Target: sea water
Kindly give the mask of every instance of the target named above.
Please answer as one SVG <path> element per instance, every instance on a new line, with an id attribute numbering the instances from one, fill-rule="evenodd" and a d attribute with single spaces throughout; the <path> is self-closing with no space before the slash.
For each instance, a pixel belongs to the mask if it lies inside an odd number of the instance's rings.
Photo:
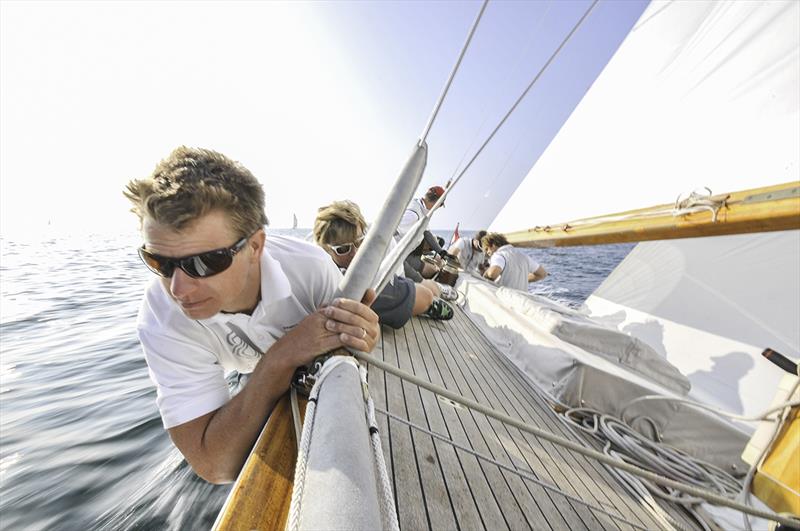
<path id="1" fill-rule="evenodd" d="M 135 334 L 135 320 L 144 286 L 151 277 L 134 251 L 140 243 L 136 234 L 79 238 L 55 237 L 24 241 L 0 237 L 0 529 L 206 529 L 211 526 L 231 486 L 213 486 L 196 477 L 168 439 L 155 406 L 155 394 Z M 632 244 L 593 247 L 528 250 L 551 274 L 529 290 L 577 308 L 632 248 Z M 308 229 L 269 231 L 305 237 Z M 448 241 L 451 234 L 439 233 Z"/>

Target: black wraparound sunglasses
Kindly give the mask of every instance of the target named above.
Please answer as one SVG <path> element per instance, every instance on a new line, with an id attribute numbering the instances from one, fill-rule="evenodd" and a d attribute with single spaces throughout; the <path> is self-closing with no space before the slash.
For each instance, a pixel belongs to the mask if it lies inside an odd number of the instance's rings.
<path id="1" fill-rule="evenodd" d="M 160 256 L 145 250 L 144 245 L 137 250 L 141 259 L 150 271 L 165 278 L 171 278 L 176 268 L 179 268 L 192 278 L 206 278 L 221 273 L 230 267 L 234 257 L 245 245 L 250 237 L 244 237 L 230 247 L 208 251 L 189 256 L 176 258 Z"/>

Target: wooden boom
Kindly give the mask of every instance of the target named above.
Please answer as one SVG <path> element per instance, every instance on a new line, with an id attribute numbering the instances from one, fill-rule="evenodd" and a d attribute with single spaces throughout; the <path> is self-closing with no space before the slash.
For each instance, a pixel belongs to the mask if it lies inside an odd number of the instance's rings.
<path id="1" fill-rule="evenodd" d="M 288 392 L 277 403 L 243 468 L 217 519 L 214 529 L 222 531 L 284 529 L 288 515 L 293 486 L 293 479 L 297 453 L 297 446 L 289 394 Z M 307 401 L 300 397 L 300 411 L 304 413 Z"/>
<path id="2" fill-rule="evenodd" d="M 711 211 L 705 211 L 673 216 L 671 210 L 674 205 L 663 205 L 542 227 L 537 227 L 505 234 L 510 244 L 521 247 L 544 247 L 590 245 L 686 238 L 800 229 L 800 180 L 782 184 L 713 196 L 708 199 L 722 203 L 715 222 Z"/>

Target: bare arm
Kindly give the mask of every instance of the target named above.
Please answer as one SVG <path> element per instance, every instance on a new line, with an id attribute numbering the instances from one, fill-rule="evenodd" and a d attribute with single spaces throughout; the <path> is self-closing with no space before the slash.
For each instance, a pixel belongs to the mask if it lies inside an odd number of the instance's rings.
<path id="1" fill-rule="evenodd" d="M 528 282 L 536 282 L 545 278 L 548 274 L 544 268 L 540 265 L 537 270 L 533 272 L 528 274 Z"/>
<path id="2" fill-rule="evenodd" d="M 450 255 L 458 257 L 459 256 L 461 251 L 461 247 L 459 245 L 455 244 L 448 249 L 448 252 Z"/>
<path id="3" fill-rule="evenodd" d="M 372 351 L 379 337 L 380 331 L 377 316 L 367 305 L 341 298 L 330 306 L 319 310 L 305 318 L 301 323 L 272 345 L 259 362 L 243 390 L 222 407 L 212 412 L 170 429 L 169 433 L 172 440 L 198 475 L 212 483 L 228 483 L 235 480 L 267 418 L 280 397 L 287 391 L 295 368 L 311 363 L 316 356 L 342 346 L 348 346 L 364 352 Z M 374 301 L 374 292 L 370 291 L 364 302 Z"/>
<path id="4" fill-rule="evenodd" d="M 483 275 L 486 278 L 493 281 L 499 277 L 502 272 L 502 270 L 499 266 L 495 265 L 491 265 L 491 266 L 487 268 Z"/>

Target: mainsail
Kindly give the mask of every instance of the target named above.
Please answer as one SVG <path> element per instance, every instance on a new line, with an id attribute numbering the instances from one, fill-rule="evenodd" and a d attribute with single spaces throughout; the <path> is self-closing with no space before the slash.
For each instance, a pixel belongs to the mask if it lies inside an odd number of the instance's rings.
<path id="1" fill-rule="evenodd" d="M 699 0 L 691 2 L 657 1 L 652 2 L 558 134 L 492 223 L 492 230 L 510 231 L 672 202 L 679 196 L 707 186 L 716 194 L 798 180 L 800 165 L 800 3 L 794 1 L 748 2 Z"/>

